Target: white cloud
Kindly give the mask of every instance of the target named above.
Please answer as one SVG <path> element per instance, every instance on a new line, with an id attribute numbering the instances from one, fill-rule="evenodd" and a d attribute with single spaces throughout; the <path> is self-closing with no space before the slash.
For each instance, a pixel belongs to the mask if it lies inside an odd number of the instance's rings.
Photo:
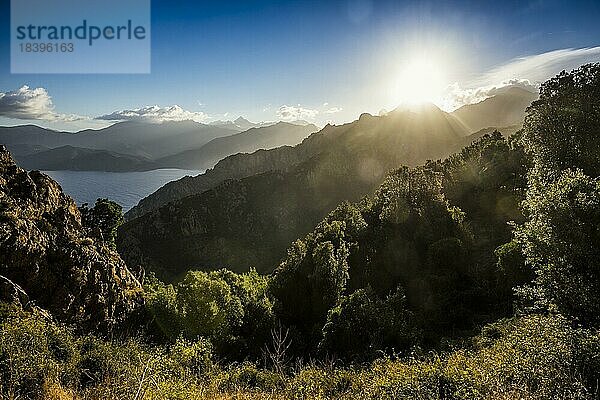
<path id="1" fill-rule="evenodd" d="M 179 121 L 192 120 L 198 122 L 204 122 L 208 120 L 209 116 L 202 112 L 193 112 L 185 110 L 177 105 L 162 107 L 155 105 L 132 109 L 115 111 L 109 114 L 103 115 L 95 118 L 100 120 L 119 121 L 133 121 L 155 123 L 159 123 L 167 121 Z"/>
<path id="2" fill-rule="evenodd" d="M 496 94 L 501 90 L 513 86 L 520 87 L 532 91 L 537 91 L 540 84 L 564 70 L 569 71 L 587 63 L 600 61 L 600 46 L 598 47 L 574 49 L 573 48 L 556 50 L 540 54 L 517 58 L 494 68 L 482 74 L 467 85 L 462 86 L 457 83 L 449 86 L 442 101 L 441 107 L 449 111 L 466 104 L 470 104 L 482 101 Z"/>
<path id="3" fill-rule="evenodd" d="M 25 85 L 15 91 L 0 92 L 0 116 L 14 119 L 27 120 L 62 121 L 66 122 L 79 121 L 87 118 L 75 115 L 60 114 L 55 112 L 52 99 L 45 88 L 38 88 L 32 89 Z"/>
<path id="4" fill-rule="evenodd" d="M 471 88 L 462 88 L 457 82 L 447 87 L 441 106 L 444 110 L 451 111 L 464 105 L 478 103 L 490 97 L 494 96 L 511 87 L 519 87 L 532 92 L 538 92 L 539 84 L 530 81 L 526 79 L 515 79 L 504 81 L 494 85 Z"/>
<path id="5" fill-rule="evenodd" d="M 334 114 L 342 111 L 344 109 L 340 107 L 331 107 L 324 111 L 325 114 Z"/>
<path id="6" fill-rule="evenodd" d="M 574 49 L 561 49 L 535 55 L 524 57 L 514 59 L 507 63 L 497 67 L 482 75 L 476 82 L 482 85 L 510 80 L 516 77 L 529 80 L 533 82 L 542 82 L 564 70 L 571 70 L 576 68 L 585 63 L 600 61 L 600 46 L 598 47 Z"/>
<path id="7" fill-rule="evenodd" d="M 305 108 L 299 105 L 295 106 L 282 105 L 277 111 L 276 114 L 278 118 L 285 121 L 304 120 L 311 120 L 315 118 L 319 114 L 319 110 Z"/>

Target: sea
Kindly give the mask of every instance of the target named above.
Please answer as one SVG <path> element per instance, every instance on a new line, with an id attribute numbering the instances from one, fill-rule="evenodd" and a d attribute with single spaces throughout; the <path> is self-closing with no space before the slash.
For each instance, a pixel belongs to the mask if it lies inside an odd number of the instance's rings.
<path id="1" fill-rule="evenodd" d="M 199 170 L 167 169 L 157 169 L 143 172 L 110 172 L 88 171 L 42 171 L 50 176 L 60 184 L 64 192 L 72 197 L 78 205 L 85 203 L 93 205 L 98 198 L 107 198 L 114 201 L 122 206 L 125 213 L 142 199 L 169 182 L 187 176 L 195 176 L 204 172 Z"/>

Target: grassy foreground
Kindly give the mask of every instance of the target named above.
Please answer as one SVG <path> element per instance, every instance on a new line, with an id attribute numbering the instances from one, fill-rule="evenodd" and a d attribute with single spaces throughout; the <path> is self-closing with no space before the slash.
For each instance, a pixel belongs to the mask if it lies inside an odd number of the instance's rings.
<path id="1" fill-rule="evenodd" d="M 208 342 L 191 342 L 180 340 L 168 347 L 146 345 L 140 341 L 130 339 L 125 342 L 104 340 L 91 336 L 76 336 L 70 328 L 55 324 L 39 314 L 8 307 L 4 309 L 0 332 L 0 396 L 4 399 L 40 398 L 49 399 L 398 399 L 598 399 L 598 381 L 600 377 L 600 334 L 595 331 L 574 328 L 564 317 L 534 315 L 506 320 L 485 327 L 468 348 L 439 354 L 432 353 L 397 359 L 383 358 L 366 365 L 342 365 L 335 362 L 321 363 L 297 361 L 267 368 L 250 363 L 224 364 L 214 359 Z"/>

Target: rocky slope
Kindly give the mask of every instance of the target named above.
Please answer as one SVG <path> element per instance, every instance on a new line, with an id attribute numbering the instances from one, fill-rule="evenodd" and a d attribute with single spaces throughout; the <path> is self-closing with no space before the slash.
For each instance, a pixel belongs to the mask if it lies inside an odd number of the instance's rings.
<path id="1" fill-rule="evenodd" d="M 19 298 L 26 299 L 49 311 L 59 320 L 77 325 L 82 328 L 108 332 L 129 320 L 139 310 L 141 302 L 141 287 L 118 254 L 104 246 L 97 245 L 83 234 L 80 212 L 72 199 L 64 194 L 58 184 L 47 176 L 37 171 L 28 172 L 18 167 L 5 147 L 0 144 L 0 274 L 7 293 L 13 292 Z"/>
<path id="2" fill-rule="evenodd" d="M 243 153 L 229 156 L 218 162 L 215 167 L 198 176 L 192 177 L 188 176 L 168 183 L 149 196 L 141 200 L 138 205 L 134 207 L 125 214 L 125 220 L 133 220 L 159 208 L 172 201 L 179 200 L 192 195 L 199 194 L 216 186 L 229 179 L 239 179 L 270 171 L 286 171 L 290 168 L 309 158 L 312 154 L 312 149 L 304 146 L 284 146 L 269 150 L 259 150 L 249 154 Z"/>

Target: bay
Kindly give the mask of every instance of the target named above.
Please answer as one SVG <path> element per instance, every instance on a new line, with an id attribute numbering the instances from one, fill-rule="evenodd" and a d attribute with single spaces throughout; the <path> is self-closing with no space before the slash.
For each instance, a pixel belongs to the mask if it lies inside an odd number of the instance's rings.
<path id="1" fill-rule="evenodd" d="M 168 182 L 179 179 L 185 176 L 194 176 L 205 172 L 198 170 L 168 169 L 157 169 L 152 171 L 134 172 L 112 172 L 90 171 L 42 171 L 59 183 L 65 193 L 72 197 L 78 205 L 85 203 L 93 205 L 98 198 L 108 198 L 120 204 L 125 212 L 132 208 L 143 198 L 154 192 Z"/>

